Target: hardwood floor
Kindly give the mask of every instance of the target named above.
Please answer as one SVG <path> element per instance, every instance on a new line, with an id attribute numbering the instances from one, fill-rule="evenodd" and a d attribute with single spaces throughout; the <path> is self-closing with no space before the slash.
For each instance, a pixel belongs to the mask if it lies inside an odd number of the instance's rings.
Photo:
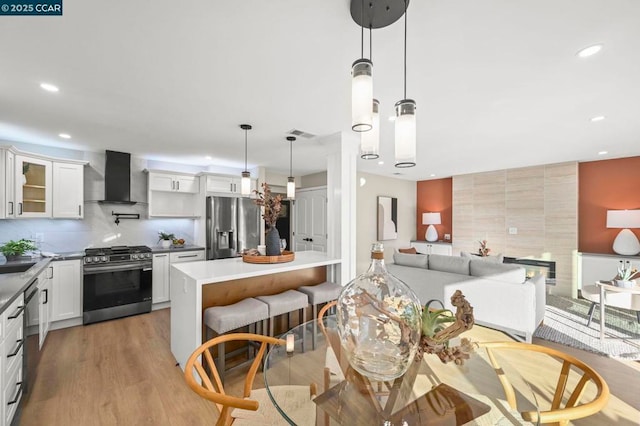
<path id="1" fill-rule="evenodd" d="M 170 310 L 164 309 L 147 314 L 90 325 L 53 331 L 49 333 L 39 366 L 35 383 L 24 404 L 20 426 L 117 425 L 212 425 L 217 418 L 217 411 L 213 405 L 201 399 L 185 385 L 181 368 L 175 366 L 175 359 L 171 353 L 169 332 Z M 630 426 L 640 424 L 640 362 L 623 362 L 539 340 L 534 343 L 556 347 L 581 359 L 599 371 L 605 378 L 611 388 L 612 396 L 607 408 L 597 415 L 580 421 L 575 421 L 575 425 L 617 425 Z M 238 372 L 227 379 L 228 388 L 233 392 L 240 387 L 242 373 Z M 260 374 L 254 387 L 262 387 Z"/>

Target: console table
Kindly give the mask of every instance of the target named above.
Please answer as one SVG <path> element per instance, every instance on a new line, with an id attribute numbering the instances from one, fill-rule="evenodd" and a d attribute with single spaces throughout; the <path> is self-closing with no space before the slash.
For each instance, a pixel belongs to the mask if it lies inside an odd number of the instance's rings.
<path id="1" fill-rule="evenodd" d="M 425 254 L 432 254 L 445 255 L 452 256 L 452 245 L 450 242 L 446 242 L 440 241 L 432 242 L 416 240 L 410 242 L 410 246 L 415 248 L 418 253 Z"/>

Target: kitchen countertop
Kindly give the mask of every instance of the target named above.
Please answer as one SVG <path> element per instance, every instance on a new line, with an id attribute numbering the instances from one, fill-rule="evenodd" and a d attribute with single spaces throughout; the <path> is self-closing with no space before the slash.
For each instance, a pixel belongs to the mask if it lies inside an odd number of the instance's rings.
<path id="1" fill-rule="evenodd" d="M 24 259 L 6 262 L 2 264 L 13 264 L 36 263 L 25 272 L 10 273 L 0 274 L 0 313 L 2 313 L 19 295 L 25 291 L 28 286 L 47 266 L 51 262 L 52 258 L 35 258 L 31 259 Z"/>
<path id="2" fill-rule="evenodd" d="M 150 247 L 152 249 L 152 253 L 164 253 L 173 252 L 196 251 L 203 250 L 206 248 L 199 246 L 193 245 L 189 245 L 185 244 L 184 246 L 180 247 L 174 247 L 172 246 L 168 248 L 164 248 L 160 246 L 156 246 Z"/>
<path id="3" fill-rule="evenodd" d="M 197 285 L 203 285 L 258 276 L 272 274 L 341 263 L 341 259 L 329 257 L 324 252 L 310 251 L 301 251 L 295 253 L 295 258 L 292 262 L 267 264 L 256 264 L 244 262 L 241 257 L 233 258 L 191 262 L 178 264 L 173 266 L 194 280 Z"/>

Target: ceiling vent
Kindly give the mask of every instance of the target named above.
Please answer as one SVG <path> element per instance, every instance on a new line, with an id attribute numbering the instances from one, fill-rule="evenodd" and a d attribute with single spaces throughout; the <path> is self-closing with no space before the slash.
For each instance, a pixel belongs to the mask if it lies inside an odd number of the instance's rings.
<path id="1" fill-rule="evenodd" d="M 309 133 L 297 129 L 293 129 L 289 131 L 288 134 L 308 139 L 314 138 L 316 135 Z"/>

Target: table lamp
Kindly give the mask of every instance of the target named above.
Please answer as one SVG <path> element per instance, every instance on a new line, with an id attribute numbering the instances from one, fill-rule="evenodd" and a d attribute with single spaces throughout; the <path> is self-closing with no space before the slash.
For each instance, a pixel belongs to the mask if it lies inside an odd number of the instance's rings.
<path id="1" fill-rule="evenodd" d="M 427 213 L 423 213 L 422 218 L 422 225 L 429 225 L 426 232 L 425 237 L 426 241 L 430 242 L 434 242 L 438 240 L 438 234 L 436 228 L 432 225 L 441 224 L 441 216 L 439 212 L 431 212 Z"/>
<path id="2" fill-rule="evenodd" d="M 640 253 L 640 242 L 636 236 L 629 228 L 640 228 L 640 210 L 608 210 L 606 228 L 623 228 L 616 237 L 613 244 L 613 251 L 618 254 L 625 255 L 635 255 Z"/>

